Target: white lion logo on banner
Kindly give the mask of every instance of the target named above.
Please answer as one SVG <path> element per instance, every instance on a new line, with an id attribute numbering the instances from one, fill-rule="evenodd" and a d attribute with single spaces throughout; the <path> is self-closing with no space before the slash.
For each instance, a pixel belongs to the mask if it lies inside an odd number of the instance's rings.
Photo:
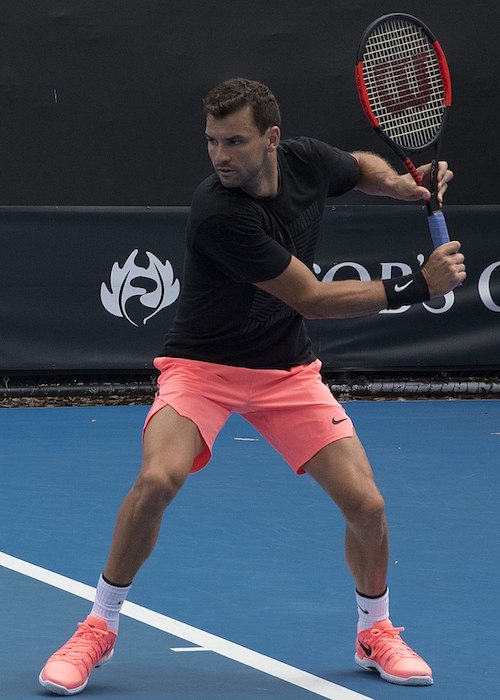
<path id="1" fill-rule="evenodd" d="M 106 310 L 115 316 L 125 318 L 134 326 L 139 326 L 130 317 L 126 310 L 127 302 L 134 297 L 138 297 L 142 305 L 154 311 L 142 320 L 144 325 L 159 312 L 176 301 L 180 292 L 180 282 L 175 278 L 171 263 L 167 259 L 164 264 L 153 254 L 147 251 L 145 252 L 150 264 L 146 268 L 136 265 L 135 260 L 139 249 L 135 249 L 129 256 L 121 268 L 117 261 L 112 266 L 110 278 L 110 290 L 103 281 L 100 291 L 101 302 Z M 152 280 L 157 287 L 153 290 L 148 292 L 145 288 L 132 285 L 137 278 L 144 278 Z"/>

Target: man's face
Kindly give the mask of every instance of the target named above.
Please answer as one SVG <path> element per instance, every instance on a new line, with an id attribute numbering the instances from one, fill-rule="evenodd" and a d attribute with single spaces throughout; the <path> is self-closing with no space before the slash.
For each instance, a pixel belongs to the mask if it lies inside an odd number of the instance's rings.
<path id="1" fill-rule="evenodd" d="M 276 165 L 271 156 L 277 146 L 279 139 L 279 127 L 270 127 L 262 135 L 255 124 L 250 106 L 245 106 L 239 110 L 222 118 L 217 119 L 207 114 L 206 127 L 206 136 L 208 147 L 208 152 L 215 170 L 223 186 L 229 188 L 241 188 L 250 195 L 261 196 L 261 192 Z"/>

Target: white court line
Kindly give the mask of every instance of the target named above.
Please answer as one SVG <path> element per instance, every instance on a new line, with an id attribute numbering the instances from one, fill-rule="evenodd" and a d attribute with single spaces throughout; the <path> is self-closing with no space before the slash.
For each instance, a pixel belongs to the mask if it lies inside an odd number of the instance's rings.
<path id="1" fill-rule="evenodd" d="M 122 614 L 155 628 L 168 633 L 242 664 L 314 693 L 319 696 L 331 700 L 373 700 L 373 699 L 289 665 L 214 635 L 128 601 L 122 607 Z M 24 561 L 0 551 L 0 566 L 4 567 L 93 602 L 95 592 L 95 588 Z"/>

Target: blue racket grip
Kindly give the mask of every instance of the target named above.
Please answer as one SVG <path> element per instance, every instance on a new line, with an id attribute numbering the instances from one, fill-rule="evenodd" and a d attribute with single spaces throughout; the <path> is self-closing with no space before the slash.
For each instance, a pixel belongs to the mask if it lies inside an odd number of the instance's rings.
<path id="1" fill-rule="evenodd" d="M 443 213 L 438 210 L 429 214 L 428 219 L 429 227 L 434 248 L 446 243 L 450 240 L 446 223 Z"/>

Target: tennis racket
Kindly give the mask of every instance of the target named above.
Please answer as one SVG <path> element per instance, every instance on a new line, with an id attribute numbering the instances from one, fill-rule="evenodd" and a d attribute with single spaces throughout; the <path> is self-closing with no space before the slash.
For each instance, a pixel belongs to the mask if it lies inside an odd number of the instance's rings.
<path id="1" fill-rule="evenodd" d="M 408 155 L 433 148 L 430 191 L 431 198 L 427 205 L 429 227 L 434 247 L 449 241 L 446 222 L 437 200 L 437 178 L 439 145 L 451 101 L 451 81 L 447 62 L 440 44 L 424 23 L 415 17 L 402 13 L 391 13 L 381 17 L 368 26 L 361 39 L 356 60 L 355 73 L 358 92 L 365 115 L 377 133 L 399 157 L 418 185 L 422 182 L 416 167 Z"/>

